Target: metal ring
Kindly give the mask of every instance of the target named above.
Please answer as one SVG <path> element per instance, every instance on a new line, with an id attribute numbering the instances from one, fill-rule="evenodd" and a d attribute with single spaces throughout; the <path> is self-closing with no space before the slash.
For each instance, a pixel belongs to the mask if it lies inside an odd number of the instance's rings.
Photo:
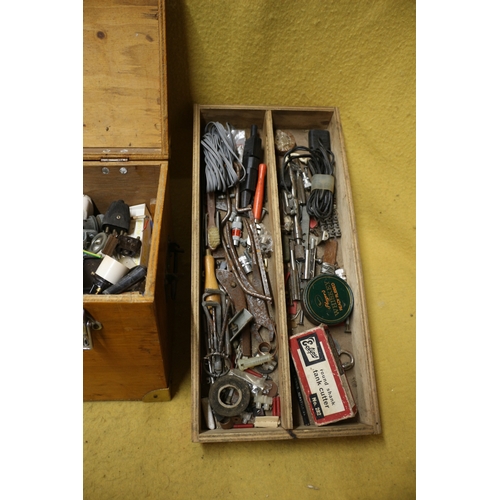
<path id="1" fill-rule="evenodd" d="M 349 357 L 350 358 L 349 362 L 345 363 L 342 363 L 342 368 L 346 371 L 351 369 L 354 365 L 354 356 L 348 351 L 340 350 L 339 353 L 339 357 L 343 355 L 345 355 Z"/>
<path id="2" fill-rule="evenodd" d="M 274 346 L 274 350 L 272 345 L 268 342 L 263 341 L 265 342 L 262 342 L 258 345 L 257 350 L 259 354 L 270 354 L 273 356 L 276 354 L 277 350 L 277 345 Z"/>

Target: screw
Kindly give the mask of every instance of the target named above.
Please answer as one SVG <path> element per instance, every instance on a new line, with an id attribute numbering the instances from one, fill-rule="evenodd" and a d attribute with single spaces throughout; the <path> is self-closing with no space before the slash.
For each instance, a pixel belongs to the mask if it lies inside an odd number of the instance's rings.
<path id="1" fill-rule="evenodd" d="M 128 171 L 127 168 L 123 167 L 121 167 L 119 171 L 122 174 L 127 174 Z"/>
<path id="2" fill-rule="evenodd" d="M 109 174 L 109 168 L 107 167 L 103 167 L 102 169 L 102 173 L 105 174 Z"/>

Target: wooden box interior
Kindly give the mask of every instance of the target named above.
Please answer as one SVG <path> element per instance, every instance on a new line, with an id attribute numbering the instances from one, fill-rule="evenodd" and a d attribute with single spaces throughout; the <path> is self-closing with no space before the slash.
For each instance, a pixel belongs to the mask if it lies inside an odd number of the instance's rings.
<path id="1" fill-rule="evenodd" d="M 168 387 L 168 346 L 165 291 L 164 286 L 166 259 L 168 204 L 166 193 L 168 167 L 166 162 L 129 162 L 125 165 L 86 161 L 83 170 L 84 192 L 91 197 L 99 211 L 104 213 L 113 201 L 121 199 L 130 205 L 146 203 L 153 220 L 144 292 L 127 292 L 117 295 L 83 295 L 83 308 L 104 326 L 93 334 L 94 349 L 84 352 L 84 400 L 141 400 L 151 390 L 162 389 Z"/>
<path id="2" fill-rule="evenodd" d="M 165 189 L 168 170 L 166 163 L 152 164 L 148 162 L 136 162 L 128 164 L 105 164 L 97 162 L 88 162 L 84 167 L 83 182 L 85 194 L 89 195 L 100 212 L 104 214 L 113 201 L 121 199 L 130 206 L 145 203 L 153 220 L 153 224 L 148 263 L 148 273 L 146 278 L 145 297 L 153 297 L 155 292 L 155 285 L 157 270 L 161 231 L 163 220 L 162 210 L 165 203 Z M 93 300 L 108 300 L 109 296 L 97 295 Z M 84 301 L 88 302 L 92 298 L 84 294 Z M 130 294 L 126 292 L 121 297 L 127 298 Z M 120 169 L 126 169 L 126 173 L 121 173 Z"/>

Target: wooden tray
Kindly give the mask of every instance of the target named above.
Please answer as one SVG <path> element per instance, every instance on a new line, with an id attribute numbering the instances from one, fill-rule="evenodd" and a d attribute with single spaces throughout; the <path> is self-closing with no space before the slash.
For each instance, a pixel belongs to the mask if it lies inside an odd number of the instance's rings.
<path id="1" fill-rule="evenodd" d="M 327 437 L 374 434 L 381 433 L 380 419 L 362 276 L 351 190 L 338 108 L 284 108 L 194 105 L 193 158 L 193 188 L 192 303 L 192 441 L 197 442 L 239 441 Z M 202 265 L 204 252 L 203 217 L 203 167 L 201 163 L 200 142 L 206 124 L 211 121 L 229 123 L 237 129 L 243 128 L 248 132 L 252 124 L 257 124 L 263 144 L 265 159 L 268 168 L 267 183 L 267 219 L 274 242 L 273 264 L 269 271 L 274 297 L 274 312 L 280 345 L 279 370 L 279 387 L 281 399 L 281 426 L 274 429 L 208 429 L 204 420 L 200 401 L 206 394 L 205 376 L 201 368 L 203 353 L 203 318 L 200 305 L 203 291 L 203 272 Z M 346 373 L 358 408 L 356 416 L 351 419 L 326 426 L 304 425 L 292 386 L 288 347 L 288 336 L 315 326 L 305 318 L 304 325 L 294 327 L 287 316 L 287 310 L 280 225 L 279 192 L 277 175 L 281 160 L 274 150 L 274 133 L 279 129 L 292 132 L 298 144 L 307 146 L 307 134 L 310 129 L 329 130 L 336 162 L 335 183 L 337 195 L 337 209 L 342 235 L 339 241 L 338 259 L 345 271 L 348 282 L 353 291 L 355 306 L 349 319 L 348 334 L 344 324 L 330 328 L 331 336 L 346 350 L 353 354 L 355 360 L 354 367 Z"/>

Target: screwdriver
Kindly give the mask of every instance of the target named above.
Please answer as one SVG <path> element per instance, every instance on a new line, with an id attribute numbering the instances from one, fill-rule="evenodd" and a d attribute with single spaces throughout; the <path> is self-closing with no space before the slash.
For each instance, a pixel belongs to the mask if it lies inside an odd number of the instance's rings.
<path id="1" fill-rule="evenodd" d="M 258 171 L 258 176 L 256 188 L 254 196 L 253 208 L 253 212 L 254 216 L 256 222 L 260 222 L 262 215 L 262 209 L 264 197 L 265 179 L 267 168 L 266 163 L 260 163 Z"/>

